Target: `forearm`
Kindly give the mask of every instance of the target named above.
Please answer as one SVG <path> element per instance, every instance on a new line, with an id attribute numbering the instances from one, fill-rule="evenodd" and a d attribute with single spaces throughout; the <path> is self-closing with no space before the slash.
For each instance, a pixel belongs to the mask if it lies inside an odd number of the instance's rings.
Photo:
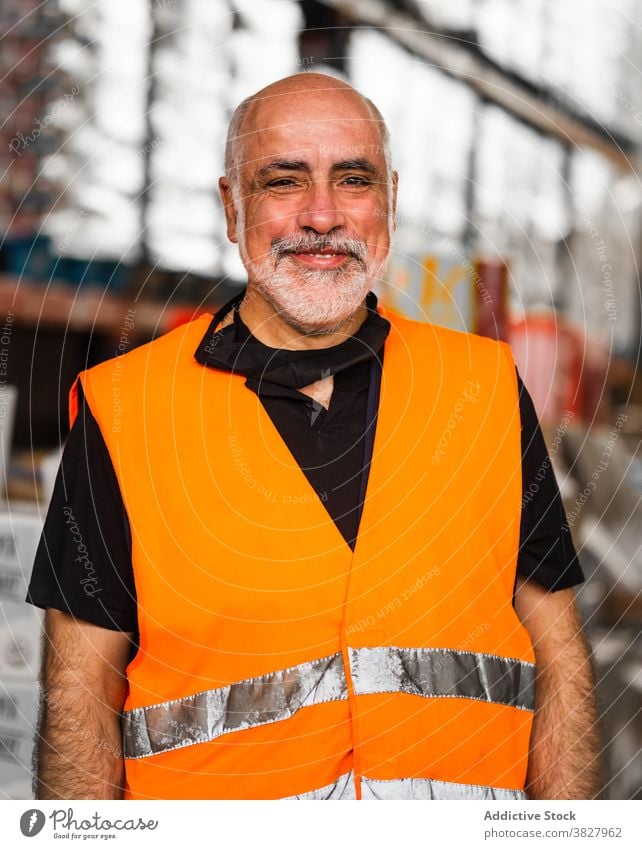
<path id="1" fill-rule="evenodd" d="M 42 696 L 34 763 L 34 792 L 37 799 L 119 799 L 123 797 L 124 771 L 120 720 L 127 687 L 125 672 L 131 645 L 131 634 L 107 630 L 75 618 L 61 611 L 48 608 L 45 619 L 45 633 L 42 675 Z"/>
<path id="2" fill-rule="evenodd" d="M 537 799 L 591 799 L 596 797 L 600 789 L 599 737 L 592 676 L 588 657 L 584 665 L 575 670 L 571 676 L 563 678 L 549 666 L 538 671 L 538 692 L 530 751 L 527 787 L 528 796 Z"/>
<path id="3" fill-rule="evenodd" d="M 535 653 L 538 666 L 535 715 L 531 741 L 527 785 L 527 794 L 533 799 L 590 799 L 596 797 L 600 789 L 599 739 L 594 684 L 590 653 L 579 625 L 575 633 L 562 643 L 535 643 Z"/>
<path id="4" fill-rule="evenodd" d="M 37 799 L 121 799 L 123 795 L 124 771 L 119 716 L 104 705 L 92 703 L 86 692 L 62 692 L 44 690 L 40 724 L 35 755 L 35 794 Z"/>

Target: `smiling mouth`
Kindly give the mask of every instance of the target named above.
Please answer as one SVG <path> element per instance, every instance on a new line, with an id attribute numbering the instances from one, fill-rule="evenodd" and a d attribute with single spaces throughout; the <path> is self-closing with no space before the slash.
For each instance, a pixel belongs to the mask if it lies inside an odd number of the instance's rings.
<path id="1" fill-rule="evenodd" d="M 290 255 L 303 265 L 310 266 L 314 268 L 337 268 L 344 263 L 348 256 L 347 254 L 335 253 L 329 251 L 320 253 L 310 253 L 306 251 L 301 251 Z"/>
<path id="2" fill-rule="evenodd" d="M 340 267 L 348 257 L 348 254 L 329 250 L 323 250 L 321 251 L 298 251 L 288 252 L 296 261 L 309 267 L 326 268 L 331 268 Z"/>
<path id="3" fill-rule="evenodd" d="M 349 255 L 340 251 L 324 250 L 308 251 L 287 251 L 286 254 L 297 262 L 310 268 L 339 268 L 349 258 Z"/>

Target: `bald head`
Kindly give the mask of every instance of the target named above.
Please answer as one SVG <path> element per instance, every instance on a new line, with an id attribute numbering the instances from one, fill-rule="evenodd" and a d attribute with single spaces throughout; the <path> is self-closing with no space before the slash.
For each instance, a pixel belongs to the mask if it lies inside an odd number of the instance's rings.
<path id="1" fill-rule="evenodd" d="M 283 121 L 286 114 L 295 122 L 300 106 L 312 104 L 319 115 L 335 116 L 377 125 L 388 173 L 391 171 L 390 141 L 389 133 L 382 115 L 374 103 L 345 82 L 325 74 L 303 72 L 282 79 L 269 85 L 242 101 L 233 113 L 228 131 L 225 153 L 225 173 L 231 183 L 237 183 L 244 156 L 245 140 L 260 128 L 272 126 Z"/>

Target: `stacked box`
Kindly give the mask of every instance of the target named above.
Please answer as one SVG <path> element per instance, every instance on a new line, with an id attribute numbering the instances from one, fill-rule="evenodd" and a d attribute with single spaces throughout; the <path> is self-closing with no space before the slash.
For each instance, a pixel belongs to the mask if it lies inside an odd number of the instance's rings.
<path id="1" fill-rule="evenodd" d="M 36 724 L 39 692 L 37 683 L 41 659 L 42 612 L 24 601 L 43 521 L 37 511 L 12 508 L 0 511 L 0 798 L 21 799 L 32 798 L 32 772 L 31 765 Z"/>
<path id="2" fill-rule="evenodd" d="M 12 680 L 23 682 L 36 682 L 39 673 L 41 652 L 42 611 L 24 603 L 19 603 L 2 599 L 0 618 L 0 686 Z"/>
<path id="3" fill-rule="evenodd" d="M 0 601 L 8 600 L 20 603 L 24 601 L 43 522 L 40 514 L 34 509 L 30 510 L 0 509 Z"/>

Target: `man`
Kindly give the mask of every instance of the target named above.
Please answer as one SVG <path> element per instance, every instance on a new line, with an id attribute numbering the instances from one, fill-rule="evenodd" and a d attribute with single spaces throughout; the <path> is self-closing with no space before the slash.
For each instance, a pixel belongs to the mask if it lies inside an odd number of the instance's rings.
<path id="1" fill-rule="evenodd" d="M 402 319 L 381 309 L 370 289 L 385 267 L 393 227 L 398 175 L 391 170 L 386 128 L 374 105 L 344 83 L 320 74 L 301 74 L 272 84 L 239 106 L 231 122 L 221 189 L 230 241 L 237 242 L 249 277 L 246 291 L 212 317 L 202 317 L 118 359 L 118 417 L 114 416 L 114 361 L 81 373 L 71 393 L 72 431 L 35 566 L 29 599 L 48 608 L 37 787 L 40 798 L 525 798 L 587 798 L 596 794 L 596 736 L 590 665 L 571 586 L 582 581 L 539 429 L 506 345 Z M 522 496 L 535 473 L 541 482 L 539 500 Z M 91 556 L 74 566 L 78 536 Z"/>

